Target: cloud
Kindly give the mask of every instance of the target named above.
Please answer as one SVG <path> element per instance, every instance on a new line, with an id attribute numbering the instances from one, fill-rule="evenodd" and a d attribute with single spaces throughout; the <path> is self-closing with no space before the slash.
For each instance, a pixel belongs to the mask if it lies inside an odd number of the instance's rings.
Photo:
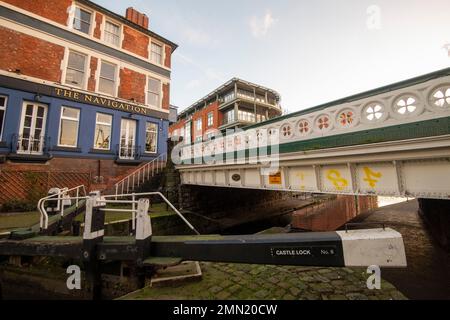
<path id="1" fill-rule="evenodd" d="M 222 82 L 226 81 L 224 80 L 226 79 L 217 72 L 217 71 L 212 68 L 207 68 L 185 55 L 180 53 L 181 52 L 177 51 L 174 54 L 175 57 L 177 57 L 186 64 L 188 64 L 194 67 L 204 74 L 205 78 L 209 80 L 214 80 Z M 198 85 L 199 85 L 199 83 L 195 81 L 190 81 L 193 83 L 188 84 L 192 88 Z"/>
<path id="2" fill-rule="evenodd" d="M 271 10 L 267 10 L 264 16 L 260 17 L 255 16 L 251 17 L 249 21 L 249 25 L 252 35 L 257 38 L 261 38 L 267 35 L 267 34 L 271 27 L 275 24 L 277 20 L 273 17 Z"/>
<path id="3" fill-rule="evenodd" d="M 211 40 L 210 36 L 205 32 L 197 29 L 195 29 L 189 26 L 185 26 L 183 31 L 183 35 L 186 40 L 190 43 L 196 45 L 200 45 L 205 46 L 209 44 L 210 44 Z"/>

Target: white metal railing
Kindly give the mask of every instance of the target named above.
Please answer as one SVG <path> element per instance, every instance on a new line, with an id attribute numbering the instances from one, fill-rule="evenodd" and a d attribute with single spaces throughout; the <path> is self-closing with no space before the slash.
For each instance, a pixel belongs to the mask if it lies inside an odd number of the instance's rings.
<path id="1" fill-rule="evenodd" d="M 156 174 L 160 173 L 166 165 L 167 161 L 167 154 L 162 154 L 153 160 L 141 166 L 136 170 L 118 182 L 114 185 L 116 198 L 119 193 L 123 194 L 125 193 L 127 194 L 134 190 L 134 189 L 152 178 Z"/>
<path id="2" fill-rule="evenodd" d="M 44 230 L 48 229 L 48 214 L 45 208 L 45 203 L 49 201 L 49 200 L 53 201 L 57 201 L 57 206 L 60 210 L 60 215 L 63 216 L 64 212 L 64 201 L 70 200 L 75 200 L 78 209 L 79 204 L 79 200 L 86 199 L 87 195 L 85 185 L 81 185 L 70 189 L 68 188 L 62 188 L 58 193 L 42 198 L 38 202 L 37 207 L 40 214 L 40 229 Z M 70 192 L 75 193 L 75 197 L 70 197 L 69 194 Z M 84 196 L 80 196 L 80 191 L 83 191 Z"/>
<path id="3" fill-rule="evenodd" d="M 145 196 L 159 196 L 163 201 L 169 205 L 172 210 L 184 221 L 186 225 L 198 235 L 200 234 L 192 225 L 181 213 L 162 193 L 158 192 L 146 192 L 146 193 L 118 194 L 114 195 L 110 195 L 102 196 L 100 202 L 107 204 L 131 204 L 131 209 L 102 209 L 109 212 L 130 212 L 132 215 L 132 229 L 135 230 L 136 228 L 136 216 L 137 210 L 136 206 L 138 203 L 137 197 L 141 198 Z M 131 198 L 131 200 L 118 200 L 118 198 Z"/>

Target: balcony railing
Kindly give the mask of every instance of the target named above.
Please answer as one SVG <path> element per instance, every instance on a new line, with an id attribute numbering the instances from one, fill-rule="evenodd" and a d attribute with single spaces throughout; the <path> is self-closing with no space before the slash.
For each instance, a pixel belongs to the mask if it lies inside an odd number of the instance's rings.
<path id="1" fill-rule="evenodd" d="M 269 105 L 273 106 L 280 109 L 280 105 L 275 99 L 268 97 L 267 100 L 265 96 L 257 95 L 256 96 L 251 92 L 243 90 L 238 90 L 237 94 L 237 98 L 242 99 L 249 101 L 254 102 L 256 101 L 257 103 Z M 234 92 L 230 92 L 222 97 L 222 105 L 226 104 L 236 99 L 236 96 Z"/>
<path id="2" fill-rule="evenodd" d="M 12 141 L 12 149 L 11 147 L 13 153 L 21 154 L 38 155 L 42 155 L 48 153 L 48 149 L 50 138 L 45 136 L 18 135 L 14 134 Z"/>
<path id="3" fill-rule="evenodd" d="M 132 145 L 125 145 L 117 144 L 116 147 L 116 154 L 118 158 L 118 159 L 129 160 L 136 160 L 140 159 L 141 155 L 142 155 L 140 146 Z"/>

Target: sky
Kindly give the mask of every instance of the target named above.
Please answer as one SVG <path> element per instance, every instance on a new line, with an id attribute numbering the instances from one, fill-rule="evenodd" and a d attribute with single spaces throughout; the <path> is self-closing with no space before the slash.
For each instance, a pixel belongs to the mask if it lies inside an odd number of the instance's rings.
<path id="1" fill-rule="evenodd" d="M 179 0 L 93 0 L 98 4 L 123 16 L 130 5 L 150 17 L 150 29 L 179 45 L 172 58 L 171 103 L 182 110 L 188 107 L 233 77 L 238 77 L 273 89 L 281 93 L 283 109 L 287 112 L 294 112 L 358 93 L 442 69 L 450 66 L 450 0 L 380 0 L 376 1 L 358 0 Z"/>

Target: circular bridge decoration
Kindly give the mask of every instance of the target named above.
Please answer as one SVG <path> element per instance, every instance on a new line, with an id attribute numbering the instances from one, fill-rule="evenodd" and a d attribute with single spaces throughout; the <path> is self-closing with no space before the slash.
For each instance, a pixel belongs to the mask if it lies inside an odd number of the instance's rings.
<path id="1" fill-rule="evenodd" d="M 450 106 L 450 87 L 444 87 L 438 89 L 434 91 L 431 97 L 432 102 L 433 106 L 435 106 L 441 108 L 449 108 Z"/>
<path id="2" fill-rule="evenodd" d="M 382 104 L 378 103 L 372 103 L 365 107 L 363 111 L 363 115 L 364 119 L 370 122 L 376 122 L 380 120 L 384 117 L 385 113 L 385 108 Z"/>
<path id="3" fill-rule="evenodd" d="M 332 126 L 331 119 L 329 115 L 321 115 L 316 119 L 316 123 L 315 125 L 319 132 L 327 132 L 331 130 Z"/>
<path id="4" fill-rule="evenodd" d="M 305 136 L 311 133 L 312 131 L 312 127 L 309 121 L 305 119 L 303 119 L 299 121 L 297 125 L 299 134 L 302 136 Z"/>
<path id="5" fill-rule="evenodd" d="M 353 127 L 357 124 L 357 120 L 356 115 L 354 111 L 350 109 L 345 109 L 338 114 L 336 121 L 339 126 L 343 128 L 348 128 Z"/>
<path id="6" fill-rule="evenodd" d="M 284 124 L 281 128 L 281 134 L 282 138 L 287 139 L 291 138 L 293 135 L 292 129 L 290 124 Z"/>
<path id="7" fill-rule="evenodd" d="M 411 95 L 407 95 L 401 97 L 396 100 L 393 106 L 393 108 L 396 114 L 402 116 L 409 116 L 413 115 L 418 114 L 421 110 L 418 99 L 415 97 Z"/>

